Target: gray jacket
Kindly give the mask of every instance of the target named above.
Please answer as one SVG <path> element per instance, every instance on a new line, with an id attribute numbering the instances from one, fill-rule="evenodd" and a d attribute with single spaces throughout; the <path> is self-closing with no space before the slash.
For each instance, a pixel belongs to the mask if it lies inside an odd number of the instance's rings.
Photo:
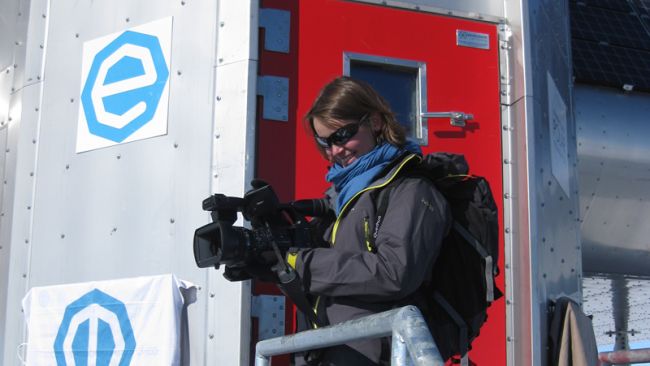
<path id="1" fill-rule="evenodd" d="M 419 160 L 419 156 L 412 154 L 397 162 L 388 172 L 350 199 L 342 209 L 335 222 L 326 231 L 325 235 L 332 247 L 299 250 L 296 257 L 295 267 L 302 279 L 307 292 L 318 297 L 316 301 L 323 301 L 329 323 L 333 324 L 383 311 L 408 303 L 408 297 L 415 292 L 430 273 L 432 265 L 437 257 L 442 240 L 449 230 L 451 222 L 451 215 L 445 199 L 426 179 L 415 177 L 400 177 L 400 173 Z M 380 339 L 346 345 L 345 349 L 357 351 L 372 364 L 376 364 L 383 357 Z M 375 202 L 371 192 L 386 185 L 399 177 L 399 183 L 388 191 L 388 206 L 380 227 L 374 233 L 377 220 Z M 330 200 L 336 200 L 332 187 L 328 192 Z M 325 364 L 352 364 L 352 362 L 333 361 Z M 375 235 L 374 247 L 369 247 L 371 235 Z M 337 352 L 340 357 L 343 350 L 339 348 Z M 355 358 L 354 364 L 359 364 L 359 360 Z"/>

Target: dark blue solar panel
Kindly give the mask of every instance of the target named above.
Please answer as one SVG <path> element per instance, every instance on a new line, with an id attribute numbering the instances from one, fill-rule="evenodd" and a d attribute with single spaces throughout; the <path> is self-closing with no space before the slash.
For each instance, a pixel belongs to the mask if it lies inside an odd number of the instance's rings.
<path id="1" fill-rule="evenodd" d="M 577 0 L 576 2 L 583 4 L 590 7 L 596 7 L 608 9 L 615 10 L 622 12 L 631 12 L 632 8 L 631 7 L 626 0 Z"/>
<path id="2" fill-rule="evenodd" d="M 626 84 L 634 86 L 635 90 L 650 91 L 650 51 L 606 45 L 584 40 L 574 39 L 572 48 L 574 68 L 574 76 L 577 81 L 592 83 L 616 87 L 620 87 Z"/>
<path id="3" fill-rule="evenodd" d="M 593 7 L 576 4 L 571 4 L 572 17 L 571 15 L 572 37 L 600 42 L 627 47 L 645 49 L 650 49 L 650 39 L 638 15 L 634 13 L 625 13 L 602 8 Z"/>
<path id="4" fill-rule="evenodd" d="M 650 91 L 650 0 L 580 0 L 570 2 L 570 8 L 572 35 L 572 48 L 574 75 L 576 81 L 616 87 L 621 87 L 626 84 L 634 86 L 634 90 Z"/>

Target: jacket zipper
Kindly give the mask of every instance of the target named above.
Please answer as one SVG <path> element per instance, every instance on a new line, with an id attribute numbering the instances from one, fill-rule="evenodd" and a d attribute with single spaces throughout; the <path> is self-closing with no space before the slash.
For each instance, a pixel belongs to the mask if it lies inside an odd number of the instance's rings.
<path id="1" fill-rule="evenodd" d="M 382 183 L 377 185 L 368 187 L 358 192 L 350 199 L 346 203 L 341 210 L 337 218 L 333 227 L 331 237 L 331 241 L 332 245 L 334 245 L 337 232 L 340 221 L 347 208 L 349 207 L 351 202 L 355 201 L 361 194 L 367 191 L 374 189 L 381 188 L 392 182 L 397 175 L 401 170 L 406 163 L 417 156 L 416 154 L 412 154 L 406 158 L 400 164 L 391 177 Z"/>

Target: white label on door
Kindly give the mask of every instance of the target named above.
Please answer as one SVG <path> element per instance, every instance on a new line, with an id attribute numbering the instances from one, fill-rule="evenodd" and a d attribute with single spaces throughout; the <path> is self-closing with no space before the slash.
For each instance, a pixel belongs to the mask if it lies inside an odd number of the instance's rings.
<path id="1" fill-rule="evenodd" d="M 489 34 L 479 33 L 469 31 L 461 30 L 456 30 L 457 45 L 461 46 L 489 50 Z"/>

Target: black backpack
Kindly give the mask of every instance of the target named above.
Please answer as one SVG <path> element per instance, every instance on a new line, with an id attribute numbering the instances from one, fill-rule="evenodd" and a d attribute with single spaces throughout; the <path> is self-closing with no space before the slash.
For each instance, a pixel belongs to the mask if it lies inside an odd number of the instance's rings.
<path id="1" fill-rule="evenodd" d="M 433 153 L 423 157 L 419 163 L 406 167 L 399 177 L 378 193 L 376 197 L 377 213 L 378 221 L 385 214 L 388 204 L 388 192 L 404 177 L 424 177 L 431 181 L 435 187 L 447 200 L 453 216 L 453 227 L 443 241 L 439 255 L 433 267 L 431 278 L 425 281 L 411 300 L 423 313 L 442 356 L 446 359 L 454 355 L 461 355 L 463 364 L 467 363 L 467 353 L 471 347 L 471 342 L 478 336 L 480 328 L 487 319 L 487 309 L 493 301 L 501 297 L 502 293 L 496 286 L 494 277 L 498 275 L 499 233 L 497 208 L 487 181 L 481 177 L 470 175 L 468 164 L 462 155 L 443 153 Z"/>

